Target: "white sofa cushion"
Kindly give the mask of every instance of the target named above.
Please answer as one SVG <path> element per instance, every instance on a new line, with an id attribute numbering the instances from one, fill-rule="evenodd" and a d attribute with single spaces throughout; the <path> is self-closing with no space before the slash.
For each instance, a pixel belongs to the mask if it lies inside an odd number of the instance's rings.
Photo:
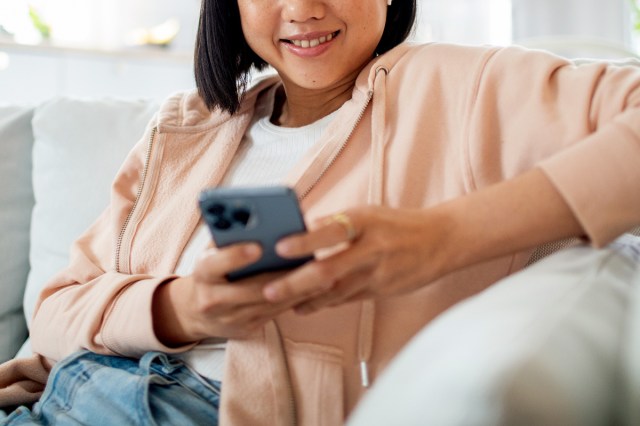
<path id="1" fill-rule="evenodd" d="M 618 410 L 621 415 L 618 423 L 622 425 L 630 426 L 640 425 L 640 282 L 635 282 L 629 302 L 630 306 L 630 311 L 627 319 L 624 333 L 625 337 L 622 344 L 621 362 L 618 374 L 621 382 L 620 385 L 619 399 L 620 403 Z M 634 257 L 637 263 L 637 269 L 640 268 L 640 244 L 625 248 Z"/>
<path id="2" fill-rule="evenodd" d="M 32 143 L 31 120 L 34 109 L 27 107 L 0 107 L 0 191 L 0 228 L 2 232 L 0 239 L 0 362 L 10 359 L 15 355 L 26 336 L 26 327 L 22 310 L 22 299 L 29 266 L 28 262 L 29 240 L 29 226 L 31 210 L 33 206 L 33 193 L 31 187 L 31 157 Z"/>
<path id="3" fill-rule="evenodd" d="M 33 183 L 35 198 L 32 220 L 30 255 L 31 266 L 24 299 L 25 318 L 30 322 L 37 297 L 43 285 L 56 273 L 67 265 L 70 245 L 97 217 L 108 204 L 112 180 L 129 150 L 141 138 L 148 123 L 159 105 L 143 100 L 136 101 L 110 99 L 90 100 L 58 98 L 41 105 L 36 109 L 33 120 L 33 130 L 35 141 L 33 151 Z M 19 356 L 28 355 L 30 351 L 25 346 Z"/>
<path id="4" fill-rule="evenodd" d="M 621 388 L 617 380 L 620 373 L 620 350 L 628 329 L 635 329 L 635 346 L 626 348 L 627 354 L 640 353 L 640 323 L 637 317 L 632 327 L 627 325 L 632 292 L 640 292 L 640 263 L 628 254 L 640 249 L 640 237 L 627 236 L 626 240 L 602 250 L 581 246 L 563 250 L 500 282 L 478 295 L 448 310 L 417 335 L 395 359 L 357 408 L 348 426 L 364 426 L 397 424 L 405 426 L 418 425 L 595 425 L 610 424 Z M 638 367 L 640 357 L 630 355 L 621 370 Z M 627 406 L 627 412 L 638 416 L 638 399 Z M 634 373 L 636 399 L 639 372 Z M 633 247 L 625 252 L 620 249 L 620 244 Z"/>

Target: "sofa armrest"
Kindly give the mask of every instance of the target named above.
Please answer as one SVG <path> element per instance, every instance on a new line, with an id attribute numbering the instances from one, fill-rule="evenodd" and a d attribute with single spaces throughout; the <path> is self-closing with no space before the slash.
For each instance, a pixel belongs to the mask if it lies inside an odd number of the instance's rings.
<path id="1" fill-rule="evenodd" d="M 393 361 L 359 405 L 349 422 L 349 426 L 400 424 L 405 426 L 429 424 L 465 425 L 534 424 L 591 425 L 611 424 L 621 398 L 628 402 L 624 411 L 628 419 L 616 419 L 622 424 L 633 424 L 630 419 L 640 419 L 640 408 L 637 397 L 640 390 L 639 362 L 640 334 L 640 237 L 625 236 L 606 248 L 599 250 L 582 245 L 563 250 L 508 278 L 448 310 L 419 333 Z M 626 377 L 629 382 L 622 386 L 618 377 Z"/>

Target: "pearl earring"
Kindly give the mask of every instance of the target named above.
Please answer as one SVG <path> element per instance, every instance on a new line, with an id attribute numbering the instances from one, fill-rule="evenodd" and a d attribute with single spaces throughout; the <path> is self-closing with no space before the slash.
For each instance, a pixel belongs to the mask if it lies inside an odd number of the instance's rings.
<path id="1" fill-rule="evenodd" d="M 392 5 L 392 1 L 394 0 L 387 0 L 387 5 L 390 6 Z"/>

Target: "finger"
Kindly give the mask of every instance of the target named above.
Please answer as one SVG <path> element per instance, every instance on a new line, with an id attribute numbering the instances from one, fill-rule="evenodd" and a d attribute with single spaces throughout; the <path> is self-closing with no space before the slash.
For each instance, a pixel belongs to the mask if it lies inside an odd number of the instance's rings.
<path id="1" fill-rule="evenodd" d="M 243 309 L 243 312 L 239 313 L 240 317 L 238 319 L 245 322 L 250 330 L 255 330 L 261 327 L 266 323 L 274 319 L 285 312 L 292 309 L 294 307 L 289 302 L 277 305 L 272 305 L 273 307 L 269 309 L 264 307 L 255 307 Z"/>
<path id="2" fill-rule="evenodd" d="M 227 321 L 249 324 L 252 324 L 260 322 L 265 322 L 274 318 L 293 307 L 290 303 L 272 304 L 263 302 L 257 304 L 242 306 L 238 307 L 227 315 Z"/>
<path id="3" fill-rule="evenodd" d="M 216 313 L 216 315 L 239 311 L 246 308 L 255 309 L 261 306 L 263 310 L 270 309 L 275 309 L 277 306 L 266 301 L 262 291 L 265 285 L 273 279 L 282 275 L 281 273 L 266 273 L 232 283 L 225 282 L 209 283 L 205 283 L 201 288 L 200 298 L 205 310 L 210 310 Z"/>
<path id="4" fill-rule="evenodd" d="M 243 307 L 259 305 L 261 304 L 266 305 L 263 293 L 264 284 L 257 282 L 253 283 L 224 283 L 210 286 L 204 297 L 208 297 L 208 303 L 210 306 L 227 307 L 227 310 L 236 310 Z"/>
<path id="5" fill-rule="evenodd" d="M 362 268 L 367 268 L 370 258 L 363 262 L 363 258 L 366 258 L 366 253 L 354 246 L 337 255 L 321 260 L 312 261 L 267 285 L 264 290 L 265 298 L 272 302 L 278 302 L 289 300 L 304 299 L 330 290 L 339 279 Z"/>
<path id="6" fill-rule="evenodd" d="M 361 290 L 353 295 L 342 295 L 336 298 L 332 297 L 312 299 L 294 307 L 294 311 L 298 314 L 303 315 L 308 315 L 316 312 L 322 309 L 361 301 L 372 297 L 371 293 L 365 290 Z"/>
<path id="7" fill-rule="evenodd" d="M 227 273 L 251 264 L 259 260 L 262 253 L 261 247 L 257 244 L 253 243 L 242 243 L 220 249 L 209 249 L 204 251 L 196 263 L 193 274 L 195 279 L 206 282 L 220 281 Z"/>
<path id="8" fill-rule="evenodd" d="M 294 311 L 298 314 L 305 315 L 313 313 L 323 308 L 328 307 L 336 306 L 352 302 L 366 298 L 370 295 L 365 286 L 357 284 L 362 282 L 349 283 L 353 280 L 346 280 L 340 282 L 333 288 L 331 292 L 327 292 L 316 297 L 308 299 L 302 303 L 295 306 Z"/>
<path id="9" fill-rule="evenodd" d="M 263 326 L 267 322 L 274 319 L 284 312 L 293 308 L 293 306 L 302 302 L 302 300 L 290 301 L 277 304 L 263 302 L 249 305 L 237 305 L 228 311 L 219 313 L 215 315 L 217 323 L 227 327 L 227 330 L 238 332 L 241 334 L 224 334 L 228 337 L 241 337 L 251 333 Z"/>
<path id="10" fill-rule="evenodd" d="M 279 241 L 276 246 L 276 252 L 283 257 L 299 257 L 312 254 L 316 251 L 325 248 L 352 241 L 356 236 L 361 234 L 361 230 L 358 225 L 359 221 L 353 218 L 357 216 L 355 213 L 338 213 L 331 216 L 318 219 L 310 228 L 310 232 L 296 235 L 285 238 Z"/>

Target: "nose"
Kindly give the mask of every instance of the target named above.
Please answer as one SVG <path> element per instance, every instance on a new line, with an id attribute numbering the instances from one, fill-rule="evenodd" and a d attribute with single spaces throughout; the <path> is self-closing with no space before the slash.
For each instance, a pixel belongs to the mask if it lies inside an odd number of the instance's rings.
<path id="1" fill-rule="evenodd" d="M 319 20 L 325 17 L 326 9 L 325 0 L 283 0 L 282 15 L 283 22 L 305 22 L 312 19 Z"/>

